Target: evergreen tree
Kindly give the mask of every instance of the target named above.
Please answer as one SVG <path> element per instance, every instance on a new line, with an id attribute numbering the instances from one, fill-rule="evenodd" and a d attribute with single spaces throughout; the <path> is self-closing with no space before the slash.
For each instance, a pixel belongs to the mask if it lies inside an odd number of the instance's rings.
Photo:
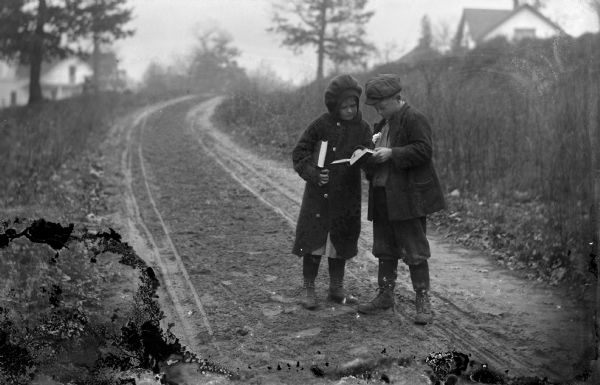
<path id="1" fill-rule="evenodd" d="M 191 82 L 199 91 L 209 91 L 222 90 L 235 80 L 245 75 L 243 70 L 239 68 L 236 59 L 240 55 L 240 51 L 231 45 L 232 38 L 228 33 L 215 27 L 199 32 L 196 37 L 197 43 L 192 53 L 188 74 Z"/>
<path id="2" fill-rule="evenodd" d="M 300 52 L 305 46 L 315 46 L 317 55 L 317 71 L 316 76 L 318 83 L 324 78 L 324 64 L 326 57 L 336 64 L 347 63 L 360 64 L 368 54 L 374 50 L 374 46 L 364 40 L 366 24 L 373 15 L 373 11 L 365 11 L 367 0 L 291 0 L 275 7 L 273 19 L 274 26 L 267 30 L 284 35 L 282 45 L 290 47 L 295 53 Z"/>
<path id="3" fill-rule="evenodd" d="M 421 20 L 421 34 L 418 45 L 421 48 L 426 48 L 431 49 L 433 41 L 433 36 L 431 24 L 429 17 L 426 15 L 424 15 Z"/>
<path id="4" fill-rule="evenodd" d="M 73 24 L 74 30 L 72 34 L 74 38 L 81 37 L 85 38 L 82 42 L 86 43 L 91 41 L 92 49 L 93 82 L 93 86 L 96 91 L 100 87 L 99 83 L 101 72 L 101 59 L 107 55 L 100 50 L 102 46 L 109 45 L 115 40 L 125 38 L 134 34 L 133 30 L 125 29 L 125 26 L 132 16 L 131 9 L 124 8 L 125 0 L 82 0 L 68 3 L 72 14 L 77 22 Z M 87 48 L 80 48 L 79 52 L 86 52 Z"/>
<path id="5" fill-rule="evenodd" d="M 0 4 L 0 58 L 16 61 L 30 66 L 29 104 L 33 104 L 42 100 L 42 92 L 40 82 L 42 62 L 76 54 L 84 57 L 88 53 L 84 42 L 91 40 L 98 43 L 102 42 L 107 43 L 130 35 L 134 32 L 125 30 L 124 25 L 131 19 L 131 11 L 123 8 L 126 0 L 3 0 Z"/>

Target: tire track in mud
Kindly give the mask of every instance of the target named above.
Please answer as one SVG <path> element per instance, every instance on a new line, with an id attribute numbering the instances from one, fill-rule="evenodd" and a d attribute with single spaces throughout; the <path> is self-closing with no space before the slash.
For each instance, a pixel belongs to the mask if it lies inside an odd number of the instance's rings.
<path id="1" fill-rule="evenodd" d="M 221 99 L 215 98 L 190 110 L 186 117 L 190 132 L 194 135 L 200 146 L 218 162 L 228 174 L 253 194 L 262 202 L 283 217 L 294 227 L 302 199 L 303 182 L 290 168 L 283 168 L 280 164 L 262 159 L 234 144 L 227 135 L 213 128 L 210 119 L 212 111 L 219 103 Z M 472 314 L 462 309 L 447 298 L 432 290 L 431 296 L 445 307 L 443 315 L 438 313 L 432 325 L 427 326 L 427 330 L 441 340 L 451 340 L 456 350 L 472 354 L 472 356 L 502 370 L 509 369 L 512 375 L 540 375 L 560 378 L 562 374 L 560 368 L 544 367 L 515 352 L 508 341 L 493 336 L 478 328 L 471 320 L 475 321 Z M 358 269 L 349 264 L 346 272 L 359 282 L 358 276 L 366 273 L 359 271 L 361 266 L 370 265 L 377 265 L 373 257 L 368 258 L 372 234 L 370 222 L 366 221 L 366 207 L 363 207 L 363 228 L 359 243 Z M 396 313 L 396 317 L 400 318 L 403 324 L 412 324 L 412 318 L 402 313 Z M 405 292 L 412 292 L 412 287 L 399 279 L 397 285 L 404 288 Z M 414 306 L 414 301 L 401 296 L 400 302 Z M 415 326 L 415 334 L 421 334 L 422 330 Z"/>
<path id="2" fill-rule="evenodd" d="M 213 332 L 201 303 L 177 252 L 172 240 L 169 235 L 169 231 L 161 217 L 152 197 L 144 163 L 141 141 L 148 117 L 172 105 L 190 100 L 192 97 L 183 97 L 154 105 L 144 109 L 125 127 L 120 129 L 128 131 L 115 133 L 125 137 L 126 144 L 121 159 L 121 171 L 125 178 L 126 187 L 125 198 L 127 213 L 128 227 L 130 235 L 140 240 L 137 244 L 138 248 L 144 243 L 149 243 L 150 247 L 140 254 L 148 258 L 151 265 L 158 266 L 160 274 L 165 285 L 165 289 L 173 307 L 173 313 L 179 322 L 175 324 L 182 329 L 175 329 L 183 344 L 187 346 L 193 351 L 201 344 L 195 336 L 199 326 L 207 329 L 208 333 L 212 338 Z M 163 235 L 162 239 L 154 235 L 145 221 L 142 217 L 139 200 L 134 193 L 134 169 L 135 165 L 140 168 L 147 196 L 162 227 Z M 194 324 L 189 316 L 195 310 L 199 311 L 202 316 L 203 325 Z M 179 262 L 174 269 L 163 262 L 171 255 L 175 256 Z M 192 292 L 195 308 L 184 304 L 190 302 L 188 296 L 181 294 L 189 290 Z M 184 285 L 181 285 L 180 275 L 184 277 Z M 134 147 L 137 142 L 137 152 Z"/>
<path id="3" fill-rule="evenodd" d="M 132 125 L 127 136 L 127 149 L 123 156 L 122 169 L 128 183 L 128 191 L 126 199 L 130 218 L 134 218 L 133 227 L 141 228 L 145 239 L 151 246 L 152 262 L 159 267 L 173 308 L 173 312 L 181 329 L 184 344 L 193 352 L 205 358 L 211 356 L 222 363 L 227 362 L 231 368 L 240 367 L 243 361 L 228 356 L 232 348 L 218 338 L 220 323 L 228 320 L 221 319 L 219 314 L 211 315 L 212 323 L 207 315 L 200 295 L 209 293 L 199 291 L 196 282 L 189 272 L 189 263 L 183 261 L 171 231 L 155 195 L 160 193 L 154 172 L 146 158 L 144 133 L 149 119 L 153 113 L 158 115 L 164 112 L 165 104 L 140 115 Z M 220 299 L 225 298 L 233 304 L 238 319 L 246 321 L 241 324 L 250 325 L 261 317 L 246 308 L 235 299 L 243 294 L 225 283 L 212 280 L 216 285 L 210 287 L 210 292 Z M 275 293 L 260 285 L 255 289 L 265 296 L 278 298 Z M 285 353 L 300 357 L 304 352 L 288 347 Z M 290 361 L 274 352 L 269 356 L 279 362 Z M 187 98 L 171 102 L 170 106 L 185 102 Z M 285 303 L 287 298 L 275 299 Z M 163 123 L 153 123 L 156 128 Z M 206 331 L 209 336 L 204 336 L 202 330 Z M 245 353 L 243 345 L 239 352 Z M 218 295 L 213 291 L 218 289 Z"/>
<path id="4" fill-rule="evenodd" d="M 138 147 L 138 152 L 137 150 L 139 164 L 142 172 L 142 177 L 148 198 L 154 212 L 160 223 L 168 248 L 168 252 L 172 254 L 176 258 L 178 268 L 193 297 L 195 304 L 201 315 L 203 323 L 211 338 L 214 334 L 199 296 L 194 286 L 191 282 L 190 277 L 187 271 L 171 237 L 169 230 L 159 211 L 149 185 L 143 153 L 142 144 L 144 129 L 146 125 L 144 120 L 143 124 L 140 125 L 140 131 Z M 164 250 L 161 254 L 165 254 Z"/>

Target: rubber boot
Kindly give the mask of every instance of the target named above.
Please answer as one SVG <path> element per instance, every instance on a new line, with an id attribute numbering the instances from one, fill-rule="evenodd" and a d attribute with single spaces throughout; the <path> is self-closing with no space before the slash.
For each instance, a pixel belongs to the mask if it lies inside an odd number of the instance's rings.
<path id="1" fill-rule="evenodd" d="M 302 306 L 307 309 L 312 310 L 316 309 L 318 306 L 315 289 L 315 280 L 317 276 L 321 258 L 320 256 L 308 255 L 303 256 L 303 293 L 304 297 L 300 301 Z"/>
<path id="2" fill-rule="evenodd" d="M 358 303 L 358 299 L 345 291 L 343 285 L 346 261 L 342 259 L 328 258 L 329 273 L 330 279 L 328 300 L 342 304 L 351 305 Z"/>
<path id="3" fill-rule="evenodd" d="M 367 303 L 359 304 L 358 309 L 359 312 L 365 314 L 375 314 L 386 310 L 390 308 L 394 310 L 395 304 L 394 291 L 397 274 L 398 259 L 379 259 L 378 276 L 378 294 L 374 299 Z"/>
<path id="4" fill-rule="evenodd" d="M 413 288 L 416 293 L 415 301 L 416 305 L 416 311 L 415 324 L 424 325 L 432 322 L 433 318 L 433 314 L 428 292 L 430 285 L 428 262 L 426 261 L 418 265 L 410 265 L 409 267 Z"/>

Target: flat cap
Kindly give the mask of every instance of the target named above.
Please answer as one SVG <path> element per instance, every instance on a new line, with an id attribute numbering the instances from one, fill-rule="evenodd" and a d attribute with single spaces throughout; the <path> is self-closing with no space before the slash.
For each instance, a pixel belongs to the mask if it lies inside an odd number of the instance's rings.
<path id="1" fill-rule="evenodd" d="M 366 101 L 364 102 L 368 105 L 373 105 L 382 100 L 393 96 L 402 90 L 401 82 L 399 76 L 395 74 L 380 74 L 366 82 L 365 87 Z"/>

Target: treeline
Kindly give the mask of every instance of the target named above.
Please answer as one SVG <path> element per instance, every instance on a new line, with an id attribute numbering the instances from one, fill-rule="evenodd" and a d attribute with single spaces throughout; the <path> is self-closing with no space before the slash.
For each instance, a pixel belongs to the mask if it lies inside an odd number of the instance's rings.
<path id="1" fill-rule="evenodd" d="M 398 73 L 404 78 L 406 99 L 429 116 L 434 126 L 435 161 L 446 190 L 454 196 L 469 197 L 481 206 L 490 206 L 484 214 L 492 232 L 510 233 L 503 246 L 509 245 L 529 266 L 544 265 L 549 271 L 561 267 L 568 271 L 576 264 L 585 265 L 593 235 L 593 191 L 592 158 L 597 149 L 592 147 L 592 136 L 599 137 L 600 77 L 600 38 L 590 34 L 576 39 L 565 37 L 548 40 L 524 40 L 517 44 L 498 39 L 462 55 L 451 55 L 406 64 L 401 61 L 380 66 L 367 73 L 354 74 L 363 82 L 376 73 Z M 259 84 L 249 81 L 236 89 L 217 111 L 217 118 L 224 126 L 259 146 L 269 145 L 271 152 L 286 160 L 300 133 L 311 120 L 324 110 L 323 88 L 313 84 L 293 91 L 262 92 Z M 370 123 L 378 119 L 371 108 L 363 108 L 364 115 Z"/>

